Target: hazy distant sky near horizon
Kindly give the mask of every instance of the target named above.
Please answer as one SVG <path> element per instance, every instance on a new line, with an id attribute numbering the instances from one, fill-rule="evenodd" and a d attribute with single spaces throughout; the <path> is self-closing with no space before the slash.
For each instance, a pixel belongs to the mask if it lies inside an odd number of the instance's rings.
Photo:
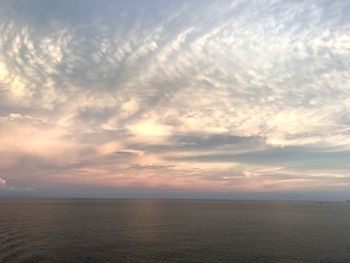
<path id="1" fill-rule="evenodd" d="M 0 5 L 0 196 L 29 195 L 133 197 L 226 197 L 321 198 L 325 196 L 336 199 L 346 198 L 350 186 L 350 0 L 321 0 L 293 1 L 289 0 L 229 1 L 196 0 L 192 1 L 139 0 L 123 1 L 62 0 L 1 0 Z"/>

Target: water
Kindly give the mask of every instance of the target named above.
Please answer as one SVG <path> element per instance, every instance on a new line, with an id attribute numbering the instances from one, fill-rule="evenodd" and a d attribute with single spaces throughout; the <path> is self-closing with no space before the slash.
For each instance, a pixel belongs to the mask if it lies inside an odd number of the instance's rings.
<path id="1" fill-rule="evenodd" d="M 302 202 L 234 201 L 173 201 L 109 200 L 71 199 L 49 200 L 20 200 L 2 199 L 0 203 L 0 262 L 167 262 L 283 262 L 289 263 L 304 262 L 350 262 L 350 205 L 346 203 L 332 203 Z"/>

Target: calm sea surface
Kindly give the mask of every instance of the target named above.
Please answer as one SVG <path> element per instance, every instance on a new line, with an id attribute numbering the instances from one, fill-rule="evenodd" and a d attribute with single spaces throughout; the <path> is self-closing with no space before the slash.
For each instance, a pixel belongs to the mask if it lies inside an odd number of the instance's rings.
<path id="1" fill-rule="evenodd" d="M 210 263 L 221 262 L 284 262 L 288 263 L 305 262 L 350 262 L 350 205 L 346 203 L 288 202 L 250 201 L 163 201 L 76 199 L 26 200 L 0 199 L 0 262 L 165 262 L 206 262 Z"/>

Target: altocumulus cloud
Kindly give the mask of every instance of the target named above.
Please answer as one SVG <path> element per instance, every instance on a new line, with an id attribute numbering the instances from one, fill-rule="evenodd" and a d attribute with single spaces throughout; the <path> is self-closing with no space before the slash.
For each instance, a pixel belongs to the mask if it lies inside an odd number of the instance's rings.
<path id="1" fill-rule="evenodd" d="M 177 191 L 248 192 L 319 191 L 346 191 L 349 187 L 349 163 L 346 157 L 349 153 L 350 75 L 350 4 L 347 0 L 331 1 L 174 1 L 80 1 L 18 0 L 0 2 L 0 174 L 10 185 L 21 188 L 30 187 L 39 193 L 51 190 L 59 191 L 69 184 L 72 190 L 96 187 L 103 195 L 104 187 L 112 187 L 117 192 L 123 188 L 134 192 L 158 189 Z"/>

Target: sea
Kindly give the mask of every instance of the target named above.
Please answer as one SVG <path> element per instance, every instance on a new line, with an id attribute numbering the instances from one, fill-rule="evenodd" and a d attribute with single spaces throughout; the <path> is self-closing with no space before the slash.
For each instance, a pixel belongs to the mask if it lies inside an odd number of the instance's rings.
<path id="1" fill-rule="evenodd" d="M 280 263 L 319 262 L 325 263 L 350 262 L 350 204 L 346 202 L 262 201 L 219 201 L 197 200 L 124 200 L 102 199 L 0 199 L 0 262 L 114 262 L 141 263 L 146 262 L 163 263 L 182 262 L 194 263 L 204 262 L 213 263 L 218 262 L 243 263 L 276 262 Z"/>

